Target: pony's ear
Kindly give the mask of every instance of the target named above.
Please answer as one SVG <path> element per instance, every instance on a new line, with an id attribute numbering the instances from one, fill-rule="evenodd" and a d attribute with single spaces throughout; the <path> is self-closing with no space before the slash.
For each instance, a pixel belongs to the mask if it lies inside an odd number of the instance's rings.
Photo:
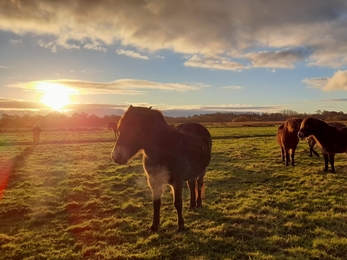
<path id="1" fill-rule="evenodd" d="M 151 105 L 148 109 L 150 110 L 152 107 Z"/>

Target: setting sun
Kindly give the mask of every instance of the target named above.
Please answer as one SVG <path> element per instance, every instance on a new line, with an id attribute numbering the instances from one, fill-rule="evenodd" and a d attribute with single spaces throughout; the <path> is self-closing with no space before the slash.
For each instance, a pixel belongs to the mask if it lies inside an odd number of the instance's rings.
<path id="1" fill-rule="evenodd" d="M 38 90 L 42 92 L 43 92 L 43 94 L 40 100 L 42 103 L 50 107 L 54 110 L 61 110 L 67 105 L 71 103 L 70 95 L 75 91 L 72 89 L 62 85 L 48 82 L 42 82 L 35 88 Z"/>

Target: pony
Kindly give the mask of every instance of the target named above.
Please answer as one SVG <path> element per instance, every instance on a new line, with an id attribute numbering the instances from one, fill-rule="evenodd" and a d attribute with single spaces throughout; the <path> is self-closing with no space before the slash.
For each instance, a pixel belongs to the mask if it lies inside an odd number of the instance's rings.
<path id="1" fill-rule="evenodd" d="M 339 129 L 319 119 L 310 117 L 304 119 L 301 125 L 300 129 L 298 133 L 298 137 L 302 140 L 311 136 L 322 150 L 325 165 L 324 167 L 324 171 L 328 171 L 328 164 L 330 161 L 331 169 L 331 173 L 335 173 L 334 160 L 336 153 L 343 153 L 347 152 L 347 127 L 343 127 Z"/>
<path id="2" fill-rule="evenodd" d="M 108 128 L 109 130 L 112 129 L 115 135 L 116 138 L 117 136 L 117 123 L 115 122 L 109 122 L 108 124 Z"/>
<path id="3" fill-rule="evenodd" d="M 41 131 L 41 127 L 38 125 L 37 125 L 32 129 L 33 135 L 33 141 L 34 143 L 38 143 L 39 141 Z"/>
<path id="4" fill-rule="evenodd" d="M 183 183 L 186 181 L 190 190 L 190 210 L 202 206 L 202 202 L 204 182 L 203 179 L 211 159 L 212 139 L 210 133 L 203 125 L 196 123 L 185 123 L 174 127 L 167 124 L 162 113 L 158 110 L 154 110 L 146 107 L 136 107 L 130 106 L 118 122 L 117 131 L 118 138 L 111 153 L 111 157 L 114 162 L 121 165 L 126 164 L 138 151 L 142 151 L 143 157 L 143 167 L 147 176 L 148 184 L 152 190 L 153 208 L 153 219 L 152 224 L 149 229 L 153 232 L 157 232 L 160 221 L 161 198 L 164 184 L 169 184 L 172 188 L 175 208 L 177 212 L 177 231 L 183 231 L 185 230 L 182 212 L 182 193 Z"/>
<path id="5" fill-rule="evenodd" d="M 315 139 L 311 136 L 307 138 L 308 143 L 309 147 L 310 155 L 311 158 L 313 153 L 314 154 L 318 157 L 319 157 L 319 155 L 314 149 L 314 147 L 316 143 Z M 338 129 L 343 128 L 341 127 L 346 127 L 346 125 L 342 123 L 336 122 L 332 122 L 328 123 L 328 124 Z"/>
<path id="6" fill-rule="evenodd" d="M 281 149 L 282 162 L 283 161 L 287 162 L 286 163 L 286 167 L 287 165 L 288 167 L 290 160 L 293 167 L 294 165 L 294 158 L 296 149 L 299 142 L 299 138 L 298 138 L 297 134 L 299 130 L 302 119 L 298 118 L 294 119 L 289 119 L 285 121 L 285 123 L 280 126 L 277 131 L 276 140 Z M 291 156 L 291 161 L 290 159 Z"/>

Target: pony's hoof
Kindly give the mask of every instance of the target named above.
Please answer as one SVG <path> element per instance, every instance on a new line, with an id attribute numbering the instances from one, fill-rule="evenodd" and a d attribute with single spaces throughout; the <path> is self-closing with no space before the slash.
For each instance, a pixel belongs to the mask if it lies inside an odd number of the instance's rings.
<path id="1" fill-rule="evenodd" d="M 155 233 L 158 231 L 158 226 L 155 226 L 153 225 L 149 228 L 150 232 Z"/>
<path id="2" fill-rule="evenodd" d="M 180 226 L 182 227 L 178 227 L 177 232 L 184 232 L 189 230 L 190 229 L 183 227 L 185 226 Z"/>

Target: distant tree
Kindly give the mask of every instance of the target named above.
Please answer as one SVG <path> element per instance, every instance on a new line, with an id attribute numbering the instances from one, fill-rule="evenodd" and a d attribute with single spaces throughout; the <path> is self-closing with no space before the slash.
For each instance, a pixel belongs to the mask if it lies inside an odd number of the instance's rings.
<path id="1" fill-rule="evenodd" d="M 234 122 L 246 122 L 250 120 L 245 116 L 240 116 L 235 118 L 231 121 Z"/>

